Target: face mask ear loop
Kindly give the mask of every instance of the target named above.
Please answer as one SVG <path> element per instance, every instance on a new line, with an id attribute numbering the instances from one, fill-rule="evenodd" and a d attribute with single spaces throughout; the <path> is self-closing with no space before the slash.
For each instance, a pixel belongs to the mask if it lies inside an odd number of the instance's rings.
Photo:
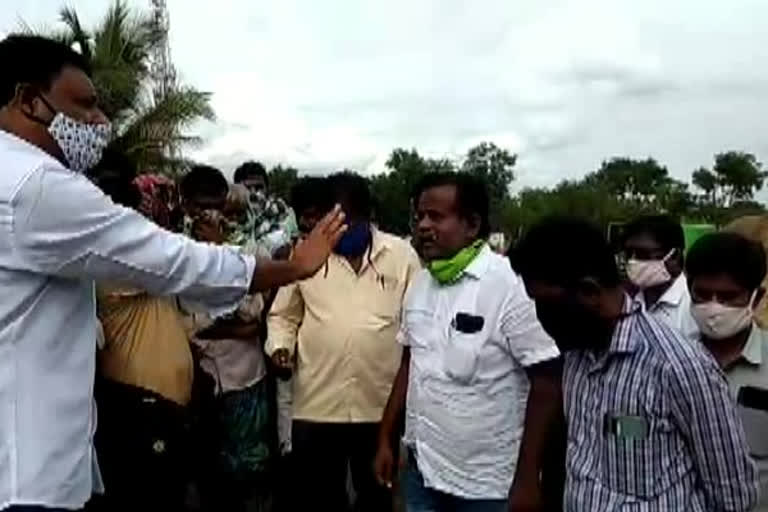
<path id="1" fill-rule="evenodd" d="M 22 110 L 23 115 L 34 122 L 35 122 L 46 127 L 49 127 L 58 113 L 39 91 L 36 96 L 41 100 L 48 110 L 52 113 L 52 117 L 50 121 L 47 121 L 31 113 L 28 113 Z"/>
<path id="2" fill-rule="evenodd" d="M 673 248 L 667 254 L 661 261 L 664 263 L 665 263 L 676 253 L 677 249 Z"/>

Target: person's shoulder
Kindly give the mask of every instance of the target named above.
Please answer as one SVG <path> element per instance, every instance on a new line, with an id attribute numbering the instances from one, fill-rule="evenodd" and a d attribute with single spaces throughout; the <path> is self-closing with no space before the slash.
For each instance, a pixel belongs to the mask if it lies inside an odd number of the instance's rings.
<path id="1" fill-rule="evenodd" d="M 677 372 L 699 371 L 704 370 L 709 371 L 717 369 L 716 362 L 700 342 L 688 338 L 677 329 L 670 326 L 666 323 L 657 319 L 645 312 L 637 312 L 638 320 L 642 331 L 647 350 L 651 351 L 655 356 L 667 366 Z"/>
<path id="2" fill-rule="evenodd" d="M 73 174 L 62 163 L 38 148 L 23 140 L 0 130 L 0 159 L 3 163 L 3 171 L 0 175 L 0 194 L 7 197 L 18 191 L 27 180 L 36 173 L 55 174 L 63 173 Z"/>
<path id="3" fill-rule="evenodd" d="M 515 273 L 508 258 L 493 251 L 486 247 L 482 256 L 486 261 L 484 279 L 501 285 L 502 284 L 514 287 L 518 287 L 522 285 L 522 280 L 519 275 Z"/>
<path id="4" fill-rule="evenodd" d="M 378 237 L 380 243 L 396 256 L 409 259 L 418 258 L 414 248 L 407 240 L 403 238 L 377 229 L 375 237 Z"/>

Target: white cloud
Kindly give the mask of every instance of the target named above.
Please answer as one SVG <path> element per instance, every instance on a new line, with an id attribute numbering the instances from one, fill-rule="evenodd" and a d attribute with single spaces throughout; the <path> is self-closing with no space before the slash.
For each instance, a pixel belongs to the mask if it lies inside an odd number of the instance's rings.
<path id="1" fill-rule="evenodd" d="M 655 156 L 683 179 L 697 166 L 710 164 L 714 152 L 739 147 L 767 156 L 768 107 L 762 96 L 768 73 L 759 63 L 768 61 L 768 4 L 762 0 L 735 0 L 726 6 L 713 0 L 680 0 L 676 2 L 621 0 L 476 0 L 420 0 L 416 2 L 360 0 L 254 2 L 247 0 L 170 0 L 173 55 L 184 80 L 211 92 L 219 123 L 201 127 L 207 143 L 193 155 L 230 169 L 245 157 L 290 164 L 315 173 L 349 166 L 369 173 L 382 171 L 389 152 L 396 146 L 415 147 L 427 156 L 458 156 L 478 140 L 492 140 L 520 153 L 518 186 L 551 184 L 595 169 L 603 159 L 614 155 Z M 20 16 L 34 24 L 54 20 L 59 0 L 15 1 L 0 14 L 0 30 L 12 29 Z M 106 7 L 104 0 L 81 0 L 77 7 L 90 22 Z M 131 5 L 148 6 L 149 2 L 134 0 Z"/>

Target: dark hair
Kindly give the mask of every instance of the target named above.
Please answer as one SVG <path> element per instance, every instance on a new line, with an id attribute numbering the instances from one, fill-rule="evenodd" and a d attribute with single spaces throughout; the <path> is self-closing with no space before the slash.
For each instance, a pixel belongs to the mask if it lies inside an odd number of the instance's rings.
<path id="1" fill-rule="evenodd" d="M 679 250 L 681 257 L 685 247 L 685 240 L 683 228 L 679 220 L 667 215 L 649 215 L 639 217 L 626 225 L 623 230 L 622 245 L 630 238 L 642 234 L 650 235 L 664 250 L 669 251 L 675 249 Z"/>
<path id="2" fill-rule="evenodd" d="M 249 161 L 242 164 L 235 170 L 233 179 L 236 184 L 241 183 L 251 177 L 263 177 L 266 186 L 268 186 L 268 174 L 265 167 L 261 163 L 254 161 Z"/>
<path id="3" fill-rule="evenodd" d="M 134 162 L 122 152 L 110 148 L 106 148 L 103 153 L 101 160 L 93 169 L 88 172 L 88 176 L 96 180 L 106 176 L 121 176 L 131 181 L 137 177 L 137 168 Z"/>
<path id="4" fill-rule="evenodd" d="M 342 204 L 348 209 L 347 214 L 351 216 L 358 216 L 367 219 L 371 218 L 373 210 L 372 197 L 367 179 L 355 173 L 346 171 L 330 175 L 327 179 L 327 200 L 322 209 L 330 209 L 333 204 L 338 203 Z"/>
<path id="5" fill-rule="evenodd" d="M 326 208 L 330 209 L 329 205 L 333 201 L 329 198 L 328 181 L 325 177 L 311 176 L 299 178 L 299 180 L 291 187 L 289 204 L 297 215 L 306 210 L 312 208 L 317 208 L 324 211 Z"/>
<path id="6" fill-rule="evenodd" d="M 480 219 L 479 238 L 486 238 L 490 235 L 489 204 L 489 197 L 486 185 L 482 180 L 468 173 L 460 172 L 436 172 L 426 174 L 417 184 L 411 195 L 413 201 L 417 203 L 420 196 L 428 189 L 445 186 L 453 186 L 456 191 L 456 206 L 458 214 L 466 220 L 472 220 L 476 214 Z"/>
<path id="7" fill-rule="evenodd" d="M 689 282 L 702 275 L 708 275 L 727 274 L 737 283 L 749 290 L 759 289 L 766 275 L 766 255 L 763 246 L 738 234 L 725 232 L 718 232 L 705 235 L 696 241 L 689 251 L 686 266 L 686 274 Z"/>
<path id="8" fill-rule="evenodd" d="M 84 57 L 66 45 L 50 39 L 38 36 L 17 34 L 8 36 L 0 42 L 0 68 L 2 72 L 0 76 L 0 107 L 9 104 L 14 97 L 19 84 L 30 84 L 44 91 L 49 90 L 53 81 L 57 78 L 64 68 L 70 66 L 81 70 L 90 76 L 91 72 L 90 67 Z"/>
<path id="9" fill-rule="evenodd" d="M 188 199 L 200 194 L 222 196 L 227 196 L 229 189 L 229 185 L 223 174 L 217 169 L 213 167 L 205 165 L 198 165 L 193 167 L 187 174 L 182 177 L 179 187 L 182 197 Z"/>
<path id="10" fill-rule="evenodd" d="M 604 286 L 609 287 L 618 286 L 621 281 L 614 254 L 602 231 L 585 220 L 571 217 L 549 217 L 532 226 L 514 250 L 514 268 L 526 280 L 537 280 L 561 286 L 572 286 L 583 278 L 595 278 Z"/>

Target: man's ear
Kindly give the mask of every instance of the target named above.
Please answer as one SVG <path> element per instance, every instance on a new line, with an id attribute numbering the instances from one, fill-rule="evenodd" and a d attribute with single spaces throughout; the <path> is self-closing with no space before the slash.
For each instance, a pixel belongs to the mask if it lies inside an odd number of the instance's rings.
<path id="1" fill-rule="evenodd" d="M 673 277 L 680 275 L 684 270 L 684 250 L 676 248 L 669 257 L 666 262 L 667 269 Z"/>
<path id="2" fill-rule="evenodd" d="M 472 232 L 472 237 L 475 238 L 479 237 L 482 222 L 480 216 L 477 214 L 473 214 L 468 220 L 468 225 Z"/>

